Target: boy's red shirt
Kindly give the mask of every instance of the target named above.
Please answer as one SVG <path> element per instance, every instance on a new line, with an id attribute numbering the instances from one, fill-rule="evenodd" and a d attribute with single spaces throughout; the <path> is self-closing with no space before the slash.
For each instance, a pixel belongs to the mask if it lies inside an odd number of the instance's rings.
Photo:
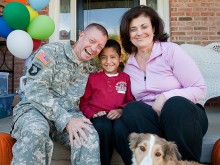
<path id="1" fill-rule="evenodd" d="M 80 98 L 80 103 L 79 107 L 82 112 L 87 118 L 91 118 L 94 114 L 100 111 L 104 111 L 108 112 L 114 109 L 123 109 L 124 106 L 129 102 L 134 100 L 134 98 L 131 92 L 130 78 L 127 74 L 123 72 L 119 72 L 118 76 L 108 77 L 104 72 L 101 72 L 97 73 L 91 73 L 89 76 L 84 95 Z"/>

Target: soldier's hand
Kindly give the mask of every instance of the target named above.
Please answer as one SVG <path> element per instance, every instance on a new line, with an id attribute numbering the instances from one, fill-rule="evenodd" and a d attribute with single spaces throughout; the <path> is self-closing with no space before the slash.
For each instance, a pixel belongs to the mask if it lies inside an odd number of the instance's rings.
<path id="1" fill-rule="evenodd" d="M 86 142 L 88 139 L 88 138 L 85 133 L 84 130 L 85 129 L 89 131 L 91 133 L 93 133 L 92 129 L 90 128 L 88 124 L 92 124 L 90 120 L 86 118 L 82 117 L 80 118 L 71 118 L 67 124 L 66 127 L 66 129 L 69 134 L 69 138 L 71 146 L 73 147 L 73 141 L 75 138 L 77 142 L 80 146 L 82 144 L 80 138 L 79 139 L 80 135 Z"/>

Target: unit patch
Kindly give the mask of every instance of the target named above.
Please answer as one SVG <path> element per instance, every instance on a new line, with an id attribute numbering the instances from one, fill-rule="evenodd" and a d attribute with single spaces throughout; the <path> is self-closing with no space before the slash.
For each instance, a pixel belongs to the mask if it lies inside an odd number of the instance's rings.
<path id="1" fill-rule="evenodd" d="M 34 76 L 38 74 L 38 73 L 42 68 L 42 66 L 41 65 L 37 63 L 33 63 L 29 70 L 28 69 L 28 73 L 32 76 Z"/>

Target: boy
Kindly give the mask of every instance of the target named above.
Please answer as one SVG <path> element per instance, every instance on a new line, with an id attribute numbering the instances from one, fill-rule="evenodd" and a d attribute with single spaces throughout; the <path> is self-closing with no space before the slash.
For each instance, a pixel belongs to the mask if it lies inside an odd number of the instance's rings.
<path id="1" fill-rule="evenodd" d="M 121 60 L 121 49 L 120 45 L 117 41 L 109 39 L 106 44 L 103 50 L 100 52 L 99 57 L 100 62 L 103 69 L 103 72 L 94 73 L 90 74 L 86 87 L 84 95 L 80 98 L 80 109 L 85 116 L 91 120 L 99 135 L 100 141 L 101 165 L 110 165 L 113 150 L 114 146 L 114 127 L 116 127 L 117 119 L 120 118 L 124 107 L 127 103 L 133 100 L 133 96 L 131 92 L 130 85 L 130 78 L 126 73 L 122 72 L 118 72 L 119 64 Z"/>

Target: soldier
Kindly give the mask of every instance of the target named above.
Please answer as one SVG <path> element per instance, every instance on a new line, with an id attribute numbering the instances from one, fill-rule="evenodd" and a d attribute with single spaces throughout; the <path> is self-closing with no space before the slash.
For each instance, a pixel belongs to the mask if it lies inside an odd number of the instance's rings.
<path id="1" fill-rule="evenodd" d="M 70 42 L 64 43 L 49 43 L 44 45 L 33 54 L 33 58 L 27 66 L 25 76 L 27 76 L 27 81 L 24 87 L 24 95 L 21 102 L 14 108 L 13 112 L 12 135 L 17 141 L 13 147 L 13 156 L 12 165 L 31 165 L 35 164 L 50 165 L 53 149 L 53 144 L 52 139 L 57 140 L 69 147 L 71 146 L 71 158 L 72 164 L 82 165 L 91 164 L 97 165 L 100 164 L 99 143 L 98 134 L 91 124 L 90 120 L 86 119 L 79 110 L 78 105 L 79 99 L 83 94 L 89 73 L 95 71 L 95 67 L 92 65 L 90 60 L 99 54 L 102 49 L 103 49 L 108 38 L 108 33 L 104 27 L 96 23 L 92 23 L 86 27 L 85 31 L 80 33 L 78 41 L 71 45 Z"/>

